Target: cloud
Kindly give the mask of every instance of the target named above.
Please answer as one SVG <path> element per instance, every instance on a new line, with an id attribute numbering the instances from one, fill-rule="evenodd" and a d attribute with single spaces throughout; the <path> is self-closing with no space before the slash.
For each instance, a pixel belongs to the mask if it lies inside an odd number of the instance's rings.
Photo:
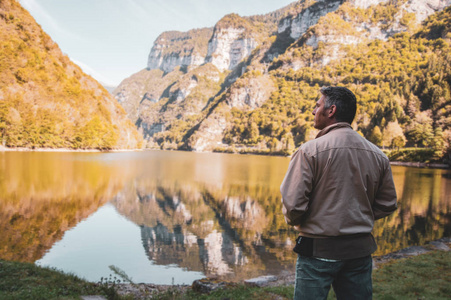
<path id="1" fill-rule="evenodd" d="M 48 24 L 54 29 L 59 29 L 59 27 L 57 23 L 54 19 L 54 18 L 49 15 L 46 10 L 42 8 L 42 6 L 34 0 L 20 0 L 21 5 L 26 9 L 29 11 L 33 11 L 35 16 L 39 16 L 39 18 L 45 19 Z"/>
<path id="2" fill-rule="evenodd" d="M 95 69 L 84 63 L 71 58 L 71 61 L 78 65 L 87 74 L 91 76 L 98 81 L 103 85 L 110 86 L 117 86 L 118 84 L 119 83 L 115 82 L 109 78 L 106 77 L 97 71 Z"/>
<path id="3" fill-rule="evenodd" d="M 169 12 L 176 17 L 179 21 L 183 21 L 188 23 L 192 21 L 192 19 L 188 17 L 184 11 L 180 9 L 174 9 L 174 7 L 178 7 L 180 5 L 175 5 L 169 1 L 163 0 L 155 0 L 162 9 L 161 11 L 165 12 L 163 11 Z"/>
<path id="4" fill-rule="evenodd" d="M 153 25 L 155 22 L 164 24 L 168 22 L 173 26 L 179 27 L 182 24 L 188 24 L 193 23 L 193 18 L 188 16 L 185 3 L 186 0 L 153 0 L 149 1 L 143 0 L 126 0 L 126 7 L 132 12 L 131 16 L 138 16 L 144 24 Z M 188 10 L 192 12 L 192 7 Z M 175 19 L 178 21 L 174 23 Z"/>
<path id="5" fill-rule="evenodd" d="M 81 41 L 85 40 L 69 31 L 63 29 L 63 26 L 57 22 L 55 18 L 50 15 L 36 0 L 19 0 L 21 5 L 29 12 L 30 12 L 39 24 L 45 28 L 46 33 L 55 33 L 59 35 L 68 37 Z"/>

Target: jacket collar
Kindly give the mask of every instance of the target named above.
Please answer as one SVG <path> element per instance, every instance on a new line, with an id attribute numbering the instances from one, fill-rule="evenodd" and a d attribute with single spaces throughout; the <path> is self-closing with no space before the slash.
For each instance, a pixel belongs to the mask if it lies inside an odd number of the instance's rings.
<path id="1" fill-rule="evenodd" d="M 345 122 L 337 122 L 339 123 L 335 123 L 326 127 L 319 132 L 315 138 L 318 138 L 325 135 L 331 131 L 335 130 L 336 129 L 343 128 L 347 128 L 345 127 L 352 129 L 351 125 L 349 123 Z"/>

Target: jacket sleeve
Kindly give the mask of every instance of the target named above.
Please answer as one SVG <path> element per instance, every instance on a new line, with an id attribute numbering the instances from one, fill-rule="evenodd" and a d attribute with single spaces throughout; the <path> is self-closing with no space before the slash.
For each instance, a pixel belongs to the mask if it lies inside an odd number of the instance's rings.
<path id="1" fill-rule="evenodd" d="M 280 188 L 282 196 L 282 205 L 283 203 L 282 211 L 287 223 L 294 226 L 300 224 L 303 214 L 308 210 L 309 196 L 312 190 L 313 174 L 312 163 L 307 155 L 300 148 L 293 156 L 290 162 L 287 172 Z"/>
<path id="2" fill-rule="evenodd" d="M 388 161 L 385 167 L 385 169 L 382 180 L 373 203 L 373 212 L 375 220 L 383 218 L 389 215 L 394 212 L 397 208 L 397 196 L 394 184 L 393 179 L 391 168 Z"/>

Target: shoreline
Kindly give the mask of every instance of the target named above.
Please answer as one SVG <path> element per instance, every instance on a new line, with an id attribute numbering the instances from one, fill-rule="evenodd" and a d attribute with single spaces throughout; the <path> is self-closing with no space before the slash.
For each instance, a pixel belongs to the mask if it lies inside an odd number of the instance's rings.
<path id="1" fill-rule="evenodd" d="M 445 169 L 450 169 L 451 167 L 450 165 L 437 163 L 432 163 L 412 162 L 404 162 L 394 161 L 390 161 L 390 165 L 397 166 L 404 166 L 422 168 L 426 168 Z"/>
<path id="2" fill-rule="evenodd" d="M 144 150 L 142 149 L 110 149 L 106 150 L 94 149 L 81 149 L 59 148 L 35 148 L 35 149 L 23 147 L 16 148 L 12 148 L 1 146 L 0 147 L 0 152 L 75 152 L 96 153 L 118 152 L 139 152 Z"/>
<path id="3" fill-rule="evenodd" d="M 155 150 L 162 151 L 159 149 L 111 149 L 107 150 L 91 149 L 81 149 L 59 148 L 34 148 L 36 149 L 28 148 L 11 148 L 0 145 L 0 152 L 70 152 L 91 153 L 128 152 L 138 152 Z M 391 161 L 390 160 L 390 164 L 394 166 L 401 166 L 421 168 L 444 169 L 451 169 L 451 165 L 440 163 L 409 162 Z M 256 153 L 253 155 L 272 156 L 282 156 L 280 155 L 276 155 Z M 242 153 L 236 152 L 228 154 L 237 154 L 241 155 L 246 154 L 254 154 L 252 153 Z M 173 150 L 169 151 L 195 152 L 196 151 Z M 218 153 L 224 153 L 222 152 L 215 152 Z"/>
<path id="4" fill-rule="evenodd" d="M 115 286 L 116 291 L 123 296 L 131 295 L 136 299 L 145 299 L 145 295 L 152 293 L 164 293 L 170 290 L 175 290 L 182 294 L 192 290 L 194 290 L 202 294 L 209 293 L 218 289 L 227 289 L 228 286 L 234 286 L 241 284 L 251 287 L 273 287 L 294 285 L 295 279 L 295 274 L 288 272 L 277 276 L 271 275 L 267 275 L 238 282 L 234 282 L 222 281 L 217 278 L 204 278 L 199 280 L 195 280 L 192 284 L 168 285 L 164 285 L 140 283 L 123 283 Z M 443 251 L 447 252 L 451 251 L 451 237 L 444 237 L 440 239 L 428 242 L 424 245 L 420 246 L 411 246 L 394 252 L 379 256 L 372 256 L 373 262 L 373 270 L 377 270 L 382 266 L 391 262 L 432 252 L 433 251 Z"/>
<path id="5" fill-rule="evenodd" d="M 1 259 L 0 266 L 4 272 L 0 272 L 0 298 L 16 299 L 41 298 L 45 299 L 64 298 L 89 300 L 126 299 L 134 299 L 138 300 L 151 299 L 195 300 L 200 299 L 212 300 L 221 299 L 292 299 L 295 279 L 294 270 L 290 269 L 276 276 L 268 275 L 246 280 L 233 281 L 223 281 L 219 278 L 205 278 L 196 280 L 191 284 L 173 285 L 163 285 L 139 283 L 135 283 L 125 274 L 117 274 L 123 281 L 111 276 L 107 278 L 102 278 L 100 282 L 91 282 L 70 273 L 66 273 L 57 269 L 38 266 L 33 263 L 20 262 Z M 447 279 L 451 271 L 451 237 L 446 237 L 428 242 L 421 246 L 412 246 L 381 256 L 373 256 L 373 279 L 375 299 L 405 299 L 448 299 L 449 291 Z M 293 267 L 296 262 L 293 257 Z"/>

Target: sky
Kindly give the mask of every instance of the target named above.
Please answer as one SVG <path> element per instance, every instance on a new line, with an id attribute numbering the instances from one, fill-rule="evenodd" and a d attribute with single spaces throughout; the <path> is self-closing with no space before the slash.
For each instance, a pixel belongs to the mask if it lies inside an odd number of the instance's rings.
<path id="1" fill-rule="evenodd" d="M 22 6 L 27 9 L 41 27 L 59 46 L 64 53 L 87 73 L 103 84 L 109 86 L 117 86 L 122 80 L 147 67 L 147 59 L 154 41 L 162 32 L 171 30 L 186 31 L 196 28 L 211 27 L 225 15 L 231 13 L 236 13 L 242 16 L 247 16 L 268 13 L 283 7 L 295 0 L 148 0 L 19 0 Z"/>

